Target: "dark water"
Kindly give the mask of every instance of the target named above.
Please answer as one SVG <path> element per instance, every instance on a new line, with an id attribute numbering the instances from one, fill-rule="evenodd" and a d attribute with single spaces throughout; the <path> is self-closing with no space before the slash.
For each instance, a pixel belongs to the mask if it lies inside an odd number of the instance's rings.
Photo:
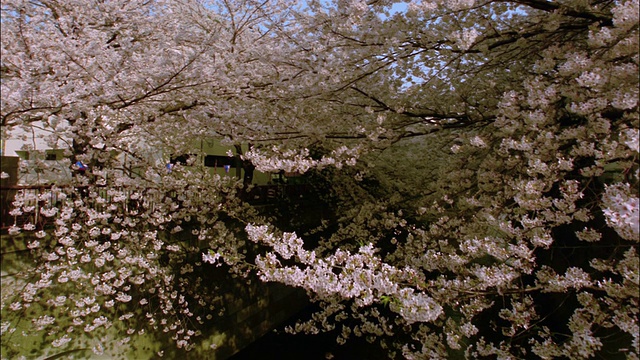
<path id="1" fill-rule="evenodd" d="M 312 305 L 276 329 L 261 338 L 229 359 L 230 360 L 325 360 L 329 359 L 338 360 L 389 360 L 387 352 L 376 344 L 371 344 L 361 338 L 351 337 L 345 345 L 340 345 L 336 342 L 337 332 L 324 333 L 313 335 L 298 334 L 294 335 L 285 333 L 282 329 L 288 325 L 293 325 L 299 319 L 307 319 L 313 310 Z"/>
<path id="2" fill-rule="evenodd" d="M 302 335 L 294 335 L 271 332 L 229 359 L 230 360 L 252 360 L 256 359 L 263 360 L 323 360 L 327 359 L 340 360 L 376 360 L 388 359 L 386 352 L 375 345 L 370 344 L 362 339 L 351 339 L 344 345 L 337 344 L 335 340 L 336 334 Z"/>

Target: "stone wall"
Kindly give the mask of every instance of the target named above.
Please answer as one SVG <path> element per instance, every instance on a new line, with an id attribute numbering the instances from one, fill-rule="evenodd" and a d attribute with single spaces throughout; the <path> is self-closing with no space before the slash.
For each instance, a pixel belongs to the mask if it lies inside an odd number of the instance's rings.
<path id="1" fill-rule="evenodd" d="M 225 359 L 233 355 L 293 316 L 307 305 L 308 301 L 303 291 L 275 283 L 268 284 L 258 283 L 251 285 L 250 295 L 225 294 L 225 300 L 227 308 L 227 314 L 215 326 L 219 333 L 210 338 L 205 343 L 216 344 L 215 357 L 207 357 L 211 359 Z M 220 340 L 218 344 L 215 340 Z"/>

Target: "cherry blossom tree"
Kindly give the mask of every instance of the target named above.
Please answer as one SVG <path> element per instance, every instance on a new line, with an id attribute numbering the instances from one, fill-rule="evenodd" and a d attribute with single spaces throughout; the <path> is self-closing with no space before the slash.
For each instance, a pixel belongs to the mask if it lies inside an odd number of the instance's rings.
<path id="1" fill-rule="evenodd" d="M 172 339 L 178 348 L 191 349 L 203 323 L 222 311 L 217 288 L 202 280 L 200 247 L 206 246 L 224 253 L 230 265 L 244 258 L 243 238 L 236 239 L 239 217 L 252 218 L 253 211 L 235 198 L 237 180 L 217 176 L 197 167 L 180 166 L 167 173 L 166 163 L 171 155 L 192 152 L 195 140 L 206 138 L 225 138 L 234 144 L 233 111 L 246 98 L 253 83 L 277 73 L 277 69 L 262 64 L 262 55 L 279 54 L 277 39 L 269 34 L 269 28 L 282 21 L 290 5 L 285 2 L 108 1 L 104 2 L 10 1 L 2 3 L 2 125 L 9 135 L 17 129 L 45 138 L 53 148 L 64 142 L 74 177 L 39 195 L 26 192 L 15 197 L 13 216 L 25 216 L 32 221 L 9 228 L 9 234 L 22 238 L 32 255 L 31 267 L 15 275 L 3 293 L 2 348 L 7 356 L 25 355 L 23 343 L 34 342 L 39 355 L 54 354 L 59 349 L 83 349 L 126 357 L 124 344 L 147 331 Z M 49 219 L 50 227 L 40 228 L 37 218 Z M 237 265 L 232 272 L 241 273 L 244 268 Z M 122 336 L 114 342 L 111 338 L 114 333 Z M 191 237 L 179 235 L 187 230 Z"/>
<path id="2" fill-rule="evenodd" d="M 72 343 L 101 351 L 109 328 L 121 329 L 122 344 L 143 331 L 169 332 L 178 346 L 189 349 L 197 342 L 198 326 L 215 313 L 215 289 L 200 285 L 212 263 L 239 275 L 257 274 L 261 279 L 303 288 L 320 306 L 320 312 L 288 329 L 295 332 L 335 331 L 340 344 L 357 335 L 388 348 L 390 357 L 425 359 L 458 357 L 541 358 L 639 357 L 639 328 L 638 71 L 638 1 L 334 1 L 308 1 L 295 8 L 291 2 L 203 1 L 129 1 L 3 2 L 2 67 L 2 127 L 42 128 L 52 143 L 67 141 L 71 161 L 89 165 L 89 173 L 70 179 L 72 187 L 51 189 L 59 201 L 44 212 L 56 225 L 43 230 L 32 224 L 11 227 L 11 234 L 33 234 L 28 242 L 37 271 L 16 280 L 23 290 L 3 299 L 3 334 L 19 337 L 17 319 L 28 318 L 54 348 Z M 257 170 L 305 173 L 314 186 L 322 187 L 327 216 L 317 228 L 292 231 L 235 196 L 243 181 L 211 175 L 197 166 L 182 166 L 168 172 L 164 166 L 167 154 L 194 152 L 192 140 L 211 137 L 253 146 L 241 158 Z M 142 323 L 128 314 L 133 303 L 152 309 Z M 18 197 L 14 214 L 35 212 L 28 197 Z M 131 176 L 122 160 L 126 153 L 129 166 L 142 170 Z"/>
<path id="3" fill-rule="evenodd" d="M 309 322 L 300 324 L 294 331 L 334 330 L 338 320 L 348 318 L 337 340 L 343 341 L 354 333 L 399 349 L 408 358 L 497 357 L 587 358 L 606 353 L 635 358 L 638 352 L 638 38 L 637 2 L 575 4 L 540 2 L 411 2 L 405 12 L 389 13 L 391 2 L 356 2 L 312 3 L 306 20 L 321 59 L 327 92 L 338 94 L 331 102 L 346 122 L 353 120 L 350 133 L 327 133 L 325 140 L 368 138 L 356 146 L 384 149 L 361 158 L 360 167 L 330 174 L 338 208 L 337 223 L 328 225 L 320 246 L 311 250 L 296 233 L 279 234 L 263 226 L 247 227 L 251 240 L 272 246 L 274 250 L 257 259 L 263 278 L 305 288 L 322 303 L 324 311 Z M 274 165 L 273 158 L 255 156 L 254 160 Z M 284 161 L 293 157 L 283 152 Z"/>

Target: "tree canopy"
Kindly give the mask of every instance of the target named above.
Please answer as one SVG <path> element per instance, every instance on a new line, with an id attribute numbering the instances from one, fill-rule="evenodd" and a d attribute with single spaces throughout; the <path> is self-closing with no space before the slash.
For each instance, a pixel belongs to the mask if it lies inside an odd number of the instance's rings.
<path id="1" fill-rule="evenodd" d="M 390 358 L 577 358 L 614 357 L 636 359 L 639 354 L 639 153 L 638 0 L 498 1 L 494 0 L 374 1 L 187 0 L 173 1 L 7 1 L 2 2 L 1 117 L 4 137 L 18 131 L 43 137 L 54 147 L 65 142 L 69 168 L 79 160 L 89 170 L 50 190 L 60 201 L 41 213 L 55 225 L 43 229 L 32 223 L 11 226 L 9 234 L 26 238 L 34 262 L 13 280 L 19 292 L 2 294 L 2 353 L 21 355 L 7 338 L 19 336 L 19 320 L 27 318 L 51 347 L 84 346 L 101 353 L 109 326 L 121 330 L 123 344 L 140 331 L 170 333 L 178 348 L 194 348 L 201 328 L 216 312 L 216 290 L 205 281 L 213 263 L 235 274 L 303 288 L 322 310 L 288 330 L 298 332 L 335 331 L 340 344 L 357 335 L 385 347 Z M 306 225 L 249 204 L 240 196 L 248 184 L 184 165 L 168 173 L 164 165 L 169 154 L 195 152 L 193 140 L 212 138 L 251 147 L 239 156 L 260 171 L 304 173 L 326 210 Z M 13 216 L 36 211 L 26 196 L 17 195 Z M 149 311 L 146 319 L 131 318 L 136 303 Z M 184 238 L 194 238 L 206 247 L 194 246 Z"/>

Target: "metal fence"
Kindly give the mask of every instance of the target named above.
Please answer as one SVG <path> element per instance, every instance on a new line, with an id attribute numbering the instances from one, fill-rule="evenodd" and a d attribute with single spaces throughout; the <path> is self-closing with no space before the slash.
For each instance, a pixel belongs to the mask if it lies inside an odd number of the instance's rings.
<path id="1" fill-rule="evenodd" d="M 91 201 L 88 205 L 100 211 L 102 206 L 109 204 L 114 196 L 124 196 L 127 200 L 120 203 L 126 211 L 136 207 L 142 207 L 146 209 L 153 209 L 154 205 L 162 202 L 165 198 L 175 196 L 172 192 L 165 193 L 157 189 L 111 188 L 95 186 L 59 187 L 52 185 L 39 185 L 27 186 L 16 185 L 0 187 L 0 229 L 5 230 L 12 226 L 21 226 L 30 223 L 41 229 L 52 221 L 52 217 L 44 216 L 42 213 L 61 206 L 63 198 L 68 198 L 69 196 L 86 197 L 93 193 L 91 197 L 104 199 L 104 205 L 96 201 Z M 248 191 L 239 193 L 240 198 L 253 205 L 269 205 L 285 200 L 293 202 L 299 202 L 304 200 L 309 191 L 309 186 L 302 184 L 278 184 L 274 185 L 255 185 Z M 30 211 L 16 211 L 14 203 L 17 195 L 21 203 L 20 208 L 26 208 Z M 135 193 L 139 193 L 139 196 L 131 196 Z"/>
<path id="2" fill-rule="evenodd" d="M 46 199 L 46 193 L 51 194 L 51 186 L 27 186 L 16 185 L 12 186 L 7 186 L 0 188 L 0 214 L 1 228 L 5 229 L 13 225 L 21 226 L 27 223 L 40 224 L 42 220 L 41 211 L 49 208 L 58 202 L 57 199 Z M 19 215 L 15 214 L 14 200 L 19 193 L 25 196 L 21 196 L 24 200 L 24 207 L 33 207 L 34 211 L 23 213 Z"/>

